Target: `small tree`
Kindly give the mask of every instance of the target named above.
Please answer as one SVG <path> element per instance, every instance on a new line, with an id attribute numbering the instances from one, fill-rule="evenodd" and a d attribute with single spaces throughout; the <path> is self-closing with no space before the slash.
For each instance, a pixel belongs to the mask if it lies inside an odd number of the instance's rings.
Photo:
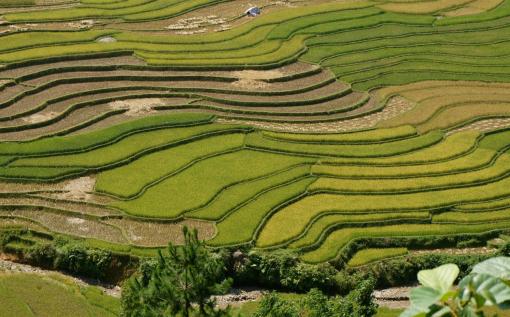
<path id="1" fill-rule="evenodd" d="M 418 279 L 422 286 L 411 290 L 411 307 L 401 314 L 401 317 L 485 317 L 483 310 L 484 306 L 496 306 L 502 309 L 510 309 L 510 257 L 496 257 L 483 262 L 475 266 L 470 274 L 461 280 L 457 288 L 453 290 L 453 285 L 459 274 L 459 268 L 453 264 L 446 264 L 432 270 L 419 271 Z"/>
<path id="2" fill-rule="evenodd" d="M 231 282 L 224 278 L 224 264 L 222 260 L 210 253 L 199 239 L 196 230 L 190 231 L 184 226 L 183 232 L 185 240 L 184 246 L 180 247 L 170 244 L 168 248 L 168 255 L 164 255 L 159 251 L 158 261 L 147 279 L 141 276 L 131 278 L 125 286 L 122 299 L 123 315 L 128 317 L 161 316 L 180 316 L 184 317 L 195 316 L 228 316 L 228 312 L 214 309 L 215 303 L 211 296 L 227 289 Z"/>

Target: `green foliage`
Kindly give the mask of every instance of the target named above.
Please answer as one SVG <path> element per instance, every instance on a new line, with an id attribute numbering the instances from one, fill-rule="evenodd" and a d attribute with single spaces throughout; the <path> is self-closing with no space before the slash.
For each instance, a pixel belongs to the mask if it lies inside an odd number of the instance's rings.
<path id="1" fill-rule="evenodd" d="M 248 285 L 258 285 L 269 288 L 273 288 L 283 289 L 296 292 L 305 292 L 313 288 L 317 288 L 327 292 L 332 292 L 336 291 L 336 285 L 335 274 L 338 272 L 329 264 L 312 265 L 301 262 L 295 253 L 283 250 L 282 251 L 266 252 L 252 252 L 242 259 L 234 264 L 234 270 L 233 274 L 237 283 Z"/>
<path id="2" fill-rule="evenodd" d="M 113 251 L 115 245 L 90 246 L 86 240 L 77 240 L 56 235 L 57 236 L 24 230 L 6 230 L 0 232 L 0 250 L 8 253 L 14 252 L 25 261 L 32 265 L 49 269 L 65 271 L 71 274 L 102 280 L 111 283 L 115 283 L 125 278 L 126 273 L 133 269 L 134 266 L 138 265 L 138 261 L 128 253 L 121 254 Z M 12 250 L 13 244 L 20 247 Z"/>
<path id="3" fill-rule="evenodd" d="M 377 311 L 377 305 L 373 303 L 372 293 L 374 289 L 374 281 L 369 278 L 359 283 L 357 287 L 345 297 L 329 297 L 325 295 L 318 289 L 313 289 L 300 301 L 285 300 L 273 292 L 263 297 L 257 312 L 253 315 L 256 317 L 266 317 L 264 316 L 278 317 L 282 316 L 291 317 L 307 316 L 312 317 L 367 317 L 374 316 Z"/>
<path id="4" fill-rule="evenodd" d="M 184 246 L 178 247 L 170 244 L 168 248 L 168 255 L 163 255 L 160 251 L 157 263 L 151 271 L 150 275 L 146 274 L 132 277 L 125 285 L 122 300 L 123 316 L 181 316 L 185 317 L 192 316 L 228 316 L 228 312 L 215 309 L 215 303 L 209 296 L 226 290 L 230 285 L 230 281 L 224 277 L 224 263 L 221 259 L 212 255 L 198 239 L 197 230 L 189 231 L 185 226 L 183 230 L 185 241 Z"/>
<path id="5" fill-rule="evenodd" d="M 510 257 L 495 257 L 474 266 L 472 272 L 460 281 L 457 289 L 453 290 L 452 287 L 459 274 L 459 268 L 453 264 L 446 264 L 434 269 L 419 272 L 418 279 L 422 286 L 411 290 L 411 307 L 402 313 L 401 317 L 432 316 L 443 316 L 447 317 L 466 316 L 484 316 L 483 306 L 497 306 L 501 309 L 508 309 L 510 305 L 510 287 L 508 283 L 510 279 Z"/>
<path id="6" fill-rule="evenodd" d="M 273 292 L 262 298 L 257 311 L 254 315 L 254 317 L 295 317 L 300 315 L 298 307 L 293 303 L 289 301 L 284 300 L 279 296 Z"/>
<path id="7" fill-rule="evenodd" d="M 111 252 L 102 250 L 92 249 L 88 249 L 84 246 L 79 244 L 66 244 L 56 249 L 57 254 L 55 259 L 54 266 L 58 269 L 64 270 L 76 274 L 83 274 L 87 276 L 104 277 L 107 273 L 112 261 L 112 256 Z"/>

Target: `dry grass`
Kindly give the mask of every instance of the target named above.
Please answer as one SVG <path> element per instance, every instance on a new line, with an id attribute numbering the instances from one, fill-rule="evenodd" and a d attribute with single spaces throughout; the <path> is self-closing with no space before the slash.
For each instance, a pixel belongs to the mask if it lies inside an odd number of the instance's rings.
<path id="1" fill-rule="evenodd" d="M 20 197 L 0 198 L 0 207 L 5 206 L 29 206 L 49 208 L 64 210 L 72 212 L 85 214 L 97 216 L 101 216 L 118 215 L 120 212 L 103 207 L 97 205 L 87 204 L 69 201 L 62 201 L 46 199 L 42 197 L 34 196 L 24 196 Z"/>
<path id="2" fill-rule="evenodd" d="M 175 223 L 160 223 L 149 221 L 125 218 L 123 219 L 111 219 L 105 222 L 116 226 L 120 228 L 125 232 L 131 243 L 136 245 L 153 247 L 158 246 L 164 246 L 171 242 L 175 244 L 183 244 L 184 240 L 183 239 L 182 230 L 183 226 L 187 226 L 190 228 L 196 228 L 200 239 L 207 240 L 212 238 L 215 233 L 215 228 L 214 223 L 202 221 L 186 220 Z"/>
<path id="3" fill-rule="evenodd" d="M 115 243 L 124 244 L 128 242 L 120 230 L 114 227 L 97 221 L 76 217 L 71 217 L 67 215 L 39 210 L 33 210 L 17 209 L 3 213 L 6 215 L 31 219 L 44 226 L 53 232 L 88 238 L 93 238 Z"/>

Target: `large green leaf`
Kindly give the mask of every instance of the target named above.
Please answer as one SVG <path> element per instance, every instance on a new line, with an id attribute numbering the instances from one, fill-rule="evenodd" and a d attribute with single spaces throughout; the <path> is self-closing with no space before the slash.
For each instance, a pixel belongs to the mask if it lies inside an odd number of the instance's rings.
<path id="1" fill-rule="evenodd" d="M 510 257 L 495 257 L 480 263 L 476 265 L 473 269 L 472 273 L 483 274 L 491 275 L 492 276 L 506 280 L 510 280 Z"/>
<path id="2" fill-rule="evenodd" d="M 471 274 L 463 279 L 459 284 L 460 291 L 459 294 L 461 301 L 468 301 L 471 294 L 473 294 L 479 306 L 486 305 L 500 305 L 510 301 L 510 287 L 500 279 L 490 275 L 484 274 Z M 471 291 L 466 291 L 468 289 Z"/>
<path id="3" fill-rule="evenodd" d="M 459 268 L 454 264 L 446 264 L 431 270 L 423 270 L 418 273 L 418 280 L 422 285 L 436 290 L 443 294 L 447 293 L 452 286 L 459 273 Z"/>
<path id="4" fill-rule="evenodd" d="M 415 307 L 411 306 L 403 312 L 401 313 L 399 317 L 426 317 L 427 313 L 421 311 Z"/>
<path id="5" fill-rule="evenodd" d="M 418 287 L 411 290 L 410 297 L 411 305 L 417 308 L 422 311 L 428 311 L 431 306 L 439 302 L 442 296 L 442 293 L 435 289 L 428 287 Z"/>

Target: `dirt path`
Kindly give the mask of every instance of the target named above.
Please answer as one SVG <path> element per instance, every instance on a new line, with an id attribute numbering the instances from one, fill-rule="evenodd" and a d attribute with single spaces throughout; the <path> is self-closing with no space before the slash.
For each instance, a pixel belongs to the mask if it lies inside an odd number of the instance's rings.
<path id="1" fill-rule="evenodd" d="M 410 292 L 413 287 L 394 287 L 396 288 L 391 288 L 380 290 L 374 291 L 373 295 L 377 304 L 382 307 L 386 307 L 392 309 L 400 309 L 409 307 L 410 304 L 409 299 Z"/>

